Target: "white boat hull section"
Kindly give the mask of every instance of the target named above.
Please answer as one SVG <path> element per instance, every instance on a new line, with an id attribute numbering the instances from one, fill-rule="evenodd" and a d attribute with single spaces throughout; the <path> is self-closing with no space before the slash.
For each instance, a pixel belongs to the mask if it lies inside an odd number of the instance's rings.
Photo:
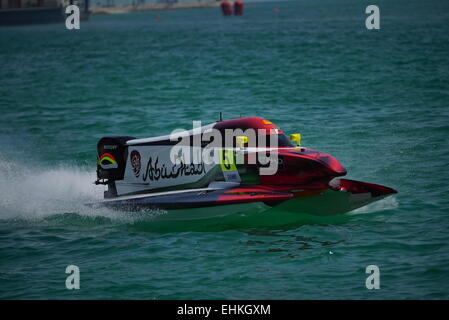
<path id="1" fill-rule="evenodd" d="M 118 195 L 121 195 L 174 186 L 192 183 L 196 182 L 205 176 L 214 166 L 214 164 L 207 164 L 203 162 L 192 163 L 193 157 L 201 155 L 201 148 L 197 147 L 192 147 L 189 155 L 184 151 L 180 151 L 177 155 L 178 163 L 173 163 L 170 156 L 173 146 L 136 146 L 130 145 L 128 151 L 128 156 L 126 162 L 124 180 L 115 181 Z"/>

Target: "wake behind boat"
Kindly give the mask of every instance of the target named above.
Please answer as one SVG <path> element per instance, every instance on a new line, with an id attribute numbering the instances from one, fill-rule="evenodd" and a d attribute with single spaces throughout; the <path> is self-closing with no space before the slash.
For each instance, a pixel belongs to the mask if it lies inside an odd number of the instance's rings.
<path id="1" fill-rule="evenodd" d="M 174 220 L 192 220 L 226 216 L 254 209 L 259 213 L 275 208 L 292 213 L 303 213 L 323 216 L 345 213 L 398 192 L 394 189 L 376 184 L 340 178 L 347 173 L 344 167 L 332 156 L 300 145 L 300 134 L 285 135 L 280 128 L 263 118 L 250 117 L 221 121 L 173 135 L 142 139 L 126 136 L 103 137 L 98 143 L 97 179 L 96 184 L 106 184 L 105 199 L 97 205 L 128 210 L 157 209 L 169 210 L 163 219 Z"/>

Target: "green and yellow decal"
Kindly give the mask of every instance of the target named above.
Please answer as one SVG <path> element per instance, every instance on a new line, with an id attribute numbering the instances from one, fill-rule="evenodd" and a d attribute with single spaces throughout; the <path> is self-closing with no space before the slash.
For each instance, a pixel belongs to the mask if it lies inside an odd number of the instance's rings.
<path id="1" fill-rule="evenodd" d="M 225 181 L 234 182 L 239 182 L 241 181 L 236 165 L 235 157 L 233 149 L 224 149 L 220 150 L 220 164 L 223 175 L 225 179 Z"/>
<path id="2" fill-rule="evenodd" d="M 237 170 L 235 163 L 235 160 L 234 153 L 233 149 L 224 149 L 220 150 L 220 163 L 222 171 L 232 171 Z"/>
<path id="3" fill-rule="evenodd" d="M 104 169 L 113 169 L 118 167 L 118 164 L 114 156 L 109 153 L 103 153 L 99 158 L 97 162 L 97 165 L 99 165 Z"/>

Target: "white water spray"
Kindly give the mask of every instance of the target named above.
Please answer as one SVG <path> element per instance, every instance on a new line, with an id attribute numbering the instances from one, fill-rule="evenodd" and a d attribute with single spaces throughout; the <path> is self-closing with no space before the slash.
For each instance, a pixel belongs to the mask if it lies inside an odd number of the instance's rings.
<path id="1" fill-rule="evenodd" d="M 42 218 L 50 215 L 71 212 L 82 214 L 88 214 L 91 210 L 84 204 L 96 201 L 102 198 L 103 188 L 96 186 L 92 183 L 95 179 L 95 172 L 85 170 L 75 167 L 59 167 L 52 169 L 47 169 L 39 167 L 29 167 L 0 159 L 0 219 L 23 218 L 27 219 L 34 218 Z"/>

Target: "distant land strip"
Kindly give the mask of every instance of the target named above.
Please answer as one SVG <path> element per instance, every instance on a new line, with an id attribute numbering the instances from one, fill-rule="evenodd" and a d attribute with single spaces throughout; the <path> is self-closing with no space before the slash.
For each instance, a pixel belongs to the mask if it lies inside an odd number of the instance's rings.
<path id="1" fill-rule="evenodd" d="M 120 14 L 132 12 L 143 11 L 153 11 L 168 10 L 183 9 L 202 8 L 206 8 L 219 7 L 221 2 L 217 1 L 212 2 L 192 1 L 193 2 L 171 3 L 166 3 L 148 4 L 123 6 L 105 7 L 93 7 L 89 8 L 90 13 L 95 14 Z"/>

